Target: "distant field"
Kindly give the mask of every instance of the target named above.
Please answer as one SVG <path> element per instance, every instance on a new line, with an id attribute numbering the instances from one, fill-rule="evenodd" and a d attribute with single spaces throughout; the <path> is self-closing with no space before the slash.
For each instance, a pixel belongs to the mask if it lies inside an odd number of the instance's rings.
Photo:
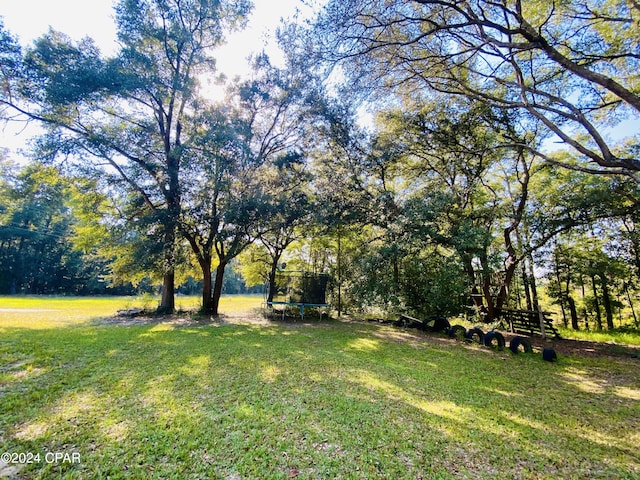
<path id="1" fill-rule="evenodd" d="M 124 310 L 132 308 L 145 308 L 152 309 L 158 305 L 160 298 L 147 296 L 131 297 L 124 296 L 106 297 L 33 296 L 0 296 L 0 326 L 19 326 L 25 328 L 48 328 L 68 325 L 81 324 L 93 319 L 112 316 L 116 314 L 118 310 Z M 221 313 L 258 308 L 262 301 L 262 295 L 230 295 L 221 297 L 220 308 Z M 196 310 L 201 304 L 201 298 L 197 296 L 176 296 L 176 309 L 181 310 Z"/>

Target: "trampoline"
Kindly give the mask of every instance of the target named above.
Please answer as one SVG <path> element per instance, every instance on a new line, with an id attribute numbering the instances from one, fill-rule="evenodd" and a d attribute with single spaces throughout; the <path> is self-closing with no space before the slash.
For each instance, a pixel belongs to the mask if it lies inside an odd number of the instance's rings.
<path id="1" fill-rule="evenodd" d="M 329 308 L 330 306 L 326 299 L 326 291 L 330 277 L 328 274 L 320 274 L 298 271 L 281 271 L 276 274 L 275 289 L 271 301 L 265 301 L 265 307 L 273 309 L 273 307 L 278 306 L 282 307 L 282 319 L 284 320 L 287 307 L 298 307 L 301 320 L 304 320 L 305 308 Z M 271 298 L 270 294 L 267 298 Z"/>

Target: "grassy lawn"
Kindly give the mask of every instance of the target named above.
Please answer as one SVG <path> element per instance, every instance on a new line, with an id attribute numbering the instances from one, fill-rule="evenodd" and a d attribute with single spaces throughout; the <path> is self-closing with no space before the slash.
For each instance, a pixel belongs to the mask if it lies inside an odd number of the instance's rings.
<path id="1" fill-rule="evenodd" d="M 558 330 L 563 338 L 592 341 L 612 344 L 629 345 L 634 346 L 640 344 L 640 339 L 638 334 L 624 331 L 582 331 L 584 330 L 577 331 L 569 328 L 559 327 Z"/>
<path id="2" fill-rule="evenodd" d="M 200 326 L 177 326 L 160 323 L 130 326 L 91 325 L 85 321 L 134 304 L 100 304 L 99 299 L 50 299 L 46 307 L 36 301 L 13 305 L 3 296 L 0 302 L 0 451 L 39 455 L 41 460 L 24 466 L 0 464 L 0 477 L 12 474 L 18 478 L 105 478 L 246 479 L 296 478 L 555 479 L 640 479 L 640 360 L 631 358 L 604 358 L 561 357 L 558 363 L 543 362 L 539 355 L 515 355 L 462 344 L 439 337 L 377 325 L 348 323 Z M 255 299 L 225 299 L 221 310 L 238 310 L 260 305 Z M 46 452 L 69 454 L 58 461 Z"/>
<path id="3" fill-rule="evenodd" d="M 159 303 L 159 298 L 143 296 L 137 297 L 80 297 L 58 296 L 0 296 L 0 327 L 49 328 L 82 324 L 94 319 L 116 315 L 118 310 L 125 310 L 133 308 L 144 308 L 152 311 Z M 231 313 L 259 308 L 263 299 L 261 295 L 233 295 L 220 298 L 220 313 Z M 201 304 L 201 298 L 197 296 L 176 296 L 176 310 L 196 310 Z"/>

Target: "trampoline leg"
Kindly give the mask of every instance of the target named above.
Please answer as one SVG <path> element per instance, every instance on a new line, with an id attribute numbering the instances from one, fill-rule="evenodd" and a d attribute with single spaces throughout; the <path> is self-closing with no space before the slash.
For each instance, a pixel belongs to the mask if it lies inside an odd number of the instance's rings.
<path id="1" fill-rule="evenodd" d="M 300 309 L 300 313 L 301 321 L 304 321 L 304 306 L 302 303 L 299 307 Z"/>

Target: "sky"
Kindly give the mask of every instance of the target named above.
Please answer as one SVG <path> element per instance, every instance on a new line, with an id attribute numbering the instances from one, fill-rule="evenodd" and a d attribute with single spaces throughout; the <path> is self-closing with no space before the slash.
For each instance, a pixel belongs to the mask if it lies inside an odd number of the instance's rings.
<path id="1" fill-rule="evenodd" d="M 0 0 L 0 15 L 3 19 L 4 27 L 19 39 L 21 44 L 27 46 L 51 28 L 63 32 L 73 39 L 78 40 L 88 36 L 94 39 L 104 54 L 112 54 L 117 48 L 113 6 L 115 0 Z M 253 0 L 254 6 L 247 28 L 242 31 L 229 35 L 227 44 L 216 51 L 218 70 L 229 78 L 246 75 L 248 68 L 246 59 L 250 54 L 265 49 L 276 63 L 279 57 L 275 39 L 275 31 L 281 19 L 292 17 L 298 8 L 308 13 L 300 0 Z M 18 151 L 28 137 L 34 134 L 32 130 L 22 131 L 15 126 L 6 126 L 0 132 L 1 136 L 0 147 L 8 148 L 15 156 L 19 156 Z"/>
<path id="2" fill-rule="evenodd" d="M 95 40 L 106 55 L 116 50 L 116 31 L 113 8 L 114 0 L 0 0 L 0 15 L 4 20 L 5 28 L 18 36 L 22 45 L 28 45 L 51 27 L 64 33 L 77 40 L 89 36 Z M 254 0 L 254 7 L 248 26 L 244 31 L 230 35 L 228 45 L 220 49 L 218 53 L 220 70 L 230 76 L 243 73 L 244 60 L 252 51 L 261 51 L 267 44 L 275 45 L 274 33 L 281 19 L 290 17 L 295 14 L 297 7 L 304 10 L 302 0 Z"/>

